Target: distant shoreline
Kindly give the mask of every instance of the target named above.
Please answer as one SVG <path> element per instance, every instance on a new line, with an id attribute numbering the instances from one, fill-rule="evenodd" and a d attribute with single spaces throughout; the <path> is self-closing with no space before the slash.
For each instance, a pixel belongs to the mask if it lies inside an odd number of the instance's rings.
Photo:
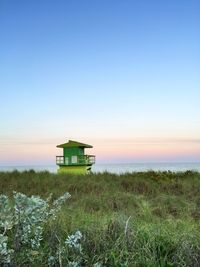
<path id="1" fill-rule="evenodd" d="M 130 172 L 128 173 L 137 172 L 158 171 L 169 171 L 176 172 L 195 171 L 200 172 L 200 162 L 170 162 L 172 163 L 167 162 L 163 163 L 149 162 L 147 163 L 115 163 L 109 164 L 111 163 L 103 164 L 104 163 L 95 164 L 92 168 L 92 172 L 95 173 L 99 173 L 106 172 L 118 174 L 125 173 Z M 55 165 L 26 165 L 22 166 L 0 166 L 0 171 L 11 171 L 16 170 L 20 171 L 31 170 L 31 169 L 35 171 L 45 171 L 45 170 L 51 173 L 56 173 L 57 171 L 57 166 Z"/>

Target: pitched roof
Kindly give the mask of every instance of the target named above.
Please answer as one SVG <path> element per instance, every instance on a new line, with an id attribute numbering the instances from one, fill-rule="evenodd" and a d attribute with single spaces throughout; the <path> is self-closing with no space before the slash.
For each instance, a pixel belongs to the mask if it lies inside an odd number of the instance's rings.
<path id="1" fill-rule="evenodd" d="M 67 141 L 69 142 L 62 144 L 56 146 L 59 148 L 74 147 L 81 147 L 88 148 L 92 148 L 93 146 L 86 144 L 71 140 Z"/>

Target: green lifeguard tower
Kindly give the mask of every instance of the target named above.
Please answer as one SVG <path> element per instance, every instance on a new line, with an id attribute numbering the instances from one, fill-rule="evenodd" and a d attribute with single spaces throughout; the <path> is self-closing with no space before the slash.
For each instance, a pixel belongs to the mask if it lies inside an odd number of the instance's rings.
<path id="1" fill-rule="evenodd" d="M 63 150 L 63 156 L 56 156 L 56 164 L 59 166 L 58 173 L 71 173 L 84 174 L 88 173 L 91 169 L 91 167 L 95 162 L 95 156 L 93 155 L 85 155 L 84 153 L 84 149 L 87 148 L 92 148 L 92 146 L 90 145 L 71 140 L 67 141 L 69 142 L 63 144 L 57 145 L 58 148 L 62 148 Z"/>

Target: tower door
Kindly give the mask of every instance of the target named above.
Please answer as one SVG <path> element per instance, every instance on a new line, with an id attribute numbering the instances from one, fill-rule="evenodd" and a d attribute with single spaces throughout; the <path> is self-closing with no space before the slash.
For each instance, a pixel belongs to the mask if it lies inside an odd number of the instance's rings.
<path id="1" fill-rule="evenodd" d="M 67 157 L 65 157 L 65 165 L 69 165 L 69 158 Z"/>

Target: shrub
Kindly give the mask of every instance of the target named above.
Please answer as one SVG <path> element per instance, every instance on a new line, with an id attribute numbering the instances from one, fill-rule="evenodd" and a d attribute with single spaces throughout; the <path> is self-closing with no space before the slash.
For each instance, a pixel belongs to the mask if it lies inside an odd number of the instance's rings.
<path id="1" fill-rule="evenodd" d="M 24 262 L 30 261 L 36 257 L 40 255 L 40 251 L 39 251 L 43 237 L 44 225 L 50 220 L 55 220 L 56 216 L 62 205 L 70 196 L 69 192 L 64 194 L 64 195 L 53 201 L 51 195 L 48 199 L 44 200 L 37 196 L 33 196 L 29 197 L 21 193 L 14 192 L 13 199 L 9 199 L 6 195 L 0 195 L 0 226 L 1 230 L 0 239 L 0 264 L 17 264 L 18 260 Z"/>

